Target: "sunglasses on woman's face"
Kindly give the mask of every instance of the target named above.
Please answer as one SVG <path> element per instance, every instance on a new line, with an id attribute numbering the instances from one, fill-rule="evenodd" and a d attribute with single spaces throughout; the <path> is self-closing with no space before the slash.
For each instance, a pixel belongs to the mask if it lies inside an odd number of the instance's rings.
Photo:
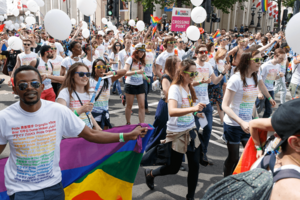
<path id="1" fill-rule="evenodd" d="M 57 49 L 58 48 L 55 47 L 51 48 L 53 51 L 56 51 Z"/>
<path id="2" fill-rule="evenodd" d="M 199 73 L 197 71 L 193 72 L 184 71 L 184 73 L 189 74 L 191 76 L 189 77 L 194 77 L 198 76 Z"/>
<path id="3" fill-rule="evenodd" d="M 177 42 L 175 41 L 169 41 L 166 43 L 171 44 L 175 44 Z"/>
<path id="4" fill-rule="evenodd" d="M 180 41 L 179 43 L 184 43 L 184 41 Z"/>
<path id="5" fill-rule="evenodd" d="M 94 67 L 97 69 L 102 69 L 100 68 L 104 69 L 107 69 L 107 66 L 103 65 L 98 65 Z"/>
<path id="6" fill-rule="evenodd" d="M 223 41 L 227 41 L 226 37 L 225 39 L 219 40 L 222 42 Z"/>
<path id="7" fill-rule="evenodd" d="M 32 44 L 24 43 L 22 44 L 25 46 L 30 46 Z"/>
<path id="8" fill-rule="evenodd" d="M 208 54 L 208 51 L 199 51 L 200 54 Z"/>
<path id="9" fill-rule="evenodd" d="M 22 82 L 24 83 L 20 83 L 18 86 L 21 91 L 26 90 L 28 87 L 28 83 L 26 82 Z M 40 86 L 41 85 L 40 82 L 36 81 L 32 81 L 31 83 L 30 81 L 30 84 L 33 88 L 38 89 Z"/>
<path id="10" fill-rule="evenodd" d="M 74 73 L 79 75 L 79 77 L 85 77 L 83 76 L 90 77 L 91 75 L 91 73 L 89 72 L 76 72 Z"/>
<path id="11" fill-rule="evenodd" d="M 251 58 L 250 60 L 254 61 L 256 63 L 261 63 L 263 60 L 263 58 Z"/>

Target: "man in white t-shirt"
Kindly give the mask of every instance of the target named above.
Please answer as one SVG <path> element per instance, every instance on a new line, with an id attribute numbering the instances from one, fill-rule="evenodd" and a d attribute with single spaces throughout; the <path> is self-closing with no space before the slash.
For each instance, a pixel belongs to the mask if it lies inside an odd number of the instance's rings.
<path id="1" fill-rule="evenodd" d="M 98 46 L 96 50 L 97 50 L 99 54 L 99 58 L 105 60 L 107 63 L 108 61 L 104 55 L 105 53 L 105 46 L 103 44 L 103 36 L 101 35 L 97 35 L 97 42 Z"/>
<path id="2" fill-rule="evenodd" d="M 296 56 L 295 56 L 291 62 L 293 62 L 292 65 L 292 72 L 293 72 L 289 89 L 291 93 L 291 95 L 293 99 L 297 97 L 299 97 L 300 93 L 300 55 Z M 297 94 L 298 91 L 298 96 Z"/>
<path id="3" fill-rule="evenodd" d="M 226 74 L 230 66 L 226 65 L 224 70 L 217 78 L 215 75 L 212 67 L 210 63 L 206 62 L 207 58 L 208 51 L 205 44 L 201 44 L 197 46 L 195 50 L 195 54 L 197 58 L 196 62 L 196 67 L 199 74 L 198 75 L 194 80 L 193 85 L 196 93 L 197 99 L 196 103 L 202 103 L 206 104 L 206 107 L 202 110 L 202 115 L 205 114 L 208 124 L 204 127 L 203 132 L 203 137 L 204 141 L 203 148 L 203 159 L 208 162 L 207 156 L 206 155 L 210 137 L 211 136 L 212 126 L 212 106 L 210 103 L 208 93 L 208 85 L 212 80 L 213 84 L 218 84 L 223 78 Z M 196 117 L 195 115 L 195 122 L 197 127 L 197 131 L 200 127 L 199 120 L 200 115 L 199 117 L 198 113 Z"/>
<path id="4" fill-rule="evenodd" d="M 48 41 L 45 42 L 44 45 L 49 45 L 50 47 L 51 43 L 54 43 L 57 49 L 57 55 L 61 55 L 59 56 L 64 57 L 64 50 L 62 46 L 59 42 L 55 42 L 55 39 L 53 37 L 49 36 Z"/>
<path id="5" fill-rule="evenodd" d="M 182 38 L 179 38 L 178 40 L 177 38 L 177 46 L 176 50 L 178 51 L 178 56 L 182 61 L 182 58 L 185 53 L 185 52 L 183 49 L 184 40 L 183 42 Z"/>
<path id="6" fill-rule="evenodd" d="M 41 77 L 37 69 L 30 66 L 25 66 L 17 69 L 14 75 L 14 92 L 20 96 L 20 100 L 0 112 L 0 153 L 2 153 L 8 142 L 10 147 L 10 155 L 6 164 L 4 173 L 7 192 L 11 199 L 33 200 L 50 199 L 63 200 L 65 199 L 63 187 L 61 183 L 62 177 L 61 170 L 59 166 L 60 156 L 60 143 L 63 136 L 68 137 L 81 137 L 91 142 L 100 143 L 107 143 L 122 142 L 130 140 L 135 140 L 139 135 L 143 138 L 147 131 L 147 128 L 138 127 L 129 133 L 112 134 L 108 132 L 98 131 L 91 129 L 67 107 L 56 103 L 39 99 L 44 88 Z M 41 170 L 46 171 L 48 173 L 41 173 Z"/>
<path id="7" fill-rule="evenodd" d="M 166 50 L 159 55 L 156 60 L 156 70 L 154 72 L 154 76 L 158 76 L 160 80 L 161 80 L 165 67 L 165 63 L 167 58 L 170 56 L 171 56 L 175 55 L 174 50 L 174 48 L 176 41 L 174 37 L 169 36 L 164 39 L 163 46 Z"/>
<path id="8" fill-rule="evenodd" d="M 271 95 L 272 99 L 274 99 L 274 81 L 284 76 L 284 73 L 280 72 L 280 63 L 283 62 L 286 57 L 285 51 L 281 48 L 279 48 L 275 50 L 273 59 L 267 62 L 262 65 L 259 72 L 267 89 L 268 89 L 270 95 Z M 265 110 L 263 116 L 263 118 L 268 118 L 271 116 L 272 112 L 272 106 L 268 99 L 267 100 L 259 89 L 258 99 L 257 97 L 256 104 L 257 112 L 259 113 L 263 110 L 263 105 L 265 105 Z"/>

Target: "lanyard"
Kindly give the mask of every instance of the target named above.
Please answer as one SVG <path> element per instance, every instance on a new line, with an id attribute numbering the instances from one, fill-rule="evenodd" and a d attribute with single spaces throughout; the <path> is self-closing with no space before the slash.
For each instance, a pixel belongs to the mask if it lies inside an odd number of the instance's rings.
<path id="1" fill-rule="evenodd" d="M 76 91 L 74 89 L 74 92 L 76 95 L 81 105 L 83 106 L 83 104 Z M 85 113 L 88 119 L 90 124 L 92 125 L 91 121 L 87 113 Z"/>

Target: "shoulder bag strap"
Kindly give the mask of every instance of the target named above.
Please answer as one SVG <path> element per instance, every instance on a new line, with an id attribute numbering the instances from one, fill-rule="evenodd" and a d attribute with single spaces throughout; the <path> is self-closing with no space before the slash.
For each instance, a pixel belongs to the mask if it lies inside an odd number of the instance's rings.
<path id="1" fill-rule="evenodd" d="M 297 170 L 293 169 L 282 169 L 284 170 L 280 170 L 274 173 L 273 180 L 274 183 L 282 179 L 289 178 L 295 178 L 300 179 L 300 174 Z"/>
<path id="2" fill-rule="evenodd" d="M 74 89 L 74 92 L 76 95 L 81 105 L 83 106 L 83 104 L 76 91 Z M 85 113 L 88 119 L 90 124 L 92 125 L 91 121 L 88 115 L 88 114 Z"/>
<path id="3" fill-rule="evenodd" d="M 102 92 L 104 87 L 104 82 L 103 85 L 101 89 L 95 99 L 96 102 L 100 96 Z"/>

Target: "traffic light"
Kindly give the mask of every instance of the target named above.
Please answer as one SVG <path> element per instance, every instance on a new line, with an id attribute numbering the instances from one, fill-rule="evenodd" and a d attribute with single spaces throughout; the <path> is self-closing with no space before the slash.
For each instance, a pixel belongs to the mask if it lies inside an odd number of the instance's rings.
<path id="1" fill-rule="evenodd" d="M 114 1 L 112 0 L 107 0 L 107 16 L 113 16 L 114 12 L 113 13 L 114 7 Z"/>
<path id="2" fill-rule="evenodd" d="M 212 16 L 212 22 L 220 22 L 220 18 L 217 18 L 217 14 L 215 13 L 213 13 Z"/>

